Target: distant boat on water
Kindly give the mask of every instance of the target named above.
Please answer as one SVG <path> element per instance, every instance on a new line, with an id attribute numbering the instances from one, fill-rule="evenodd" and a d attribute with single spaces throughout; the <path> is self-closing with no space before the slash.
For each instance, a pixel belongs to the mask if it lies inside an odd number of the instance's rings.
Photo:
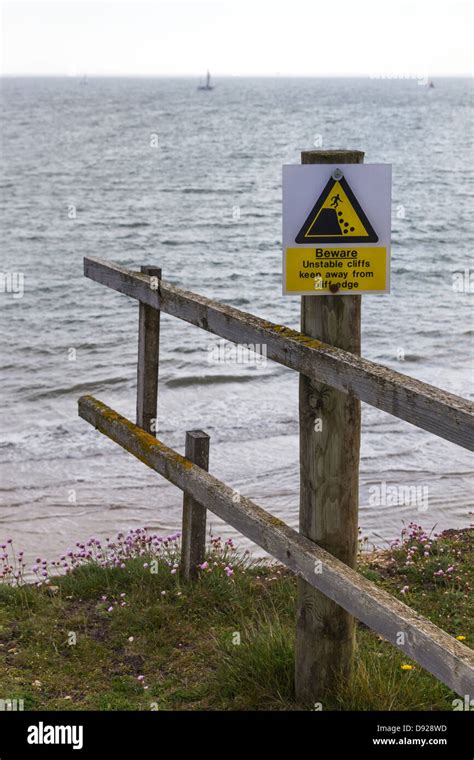
<path id="1" fill-rule="evenodd" d="M 210 73 L 208 70 L 206 77 L 206 84 L 204 85 L 198 85 L 198 90 L 204 90 L 208 91 L 214 89 L 214 86 L 210 84 L 211 78 Z"/>

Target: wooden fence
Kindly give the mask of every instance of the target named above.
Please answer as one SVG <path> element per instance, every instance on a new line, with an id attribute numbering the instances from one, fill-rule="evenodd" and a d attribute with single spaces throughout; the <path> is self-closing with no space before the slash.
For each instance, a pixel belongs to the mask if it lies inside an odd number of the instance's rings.
<path id="1" fill-rule="evenodd" d="M 184 492 L 183 573 L 189 578 L 202 556 L 205 533 L 205 510 L 209 509 L 290 569 L 300 579 L 403 651 L 460 695 L 474 694 L 474 652 L 403 603 L 379 588 L 325 549 L 244 497 L 207 472 L 209 439 L 202 431 L 187 432 L 185 458 L 156 438 L 160 311 L 167 313 L 238 344 L 265 344 L 269 358 L 295 370 L 305 377 L 332 387 L 471 450 L 474 446 L 473 428 L 474 408 L 468 401 L 297 332 L 179 288 L 161 279 L 161 270 L 144 268 L 139 273 L 100 259 L 84 258 L 85 275 L 95 281 L 138 300 L 140 304 L 138 366 L 137 425 L 91 396 L 79 398 L 79 413 L 82 418 Z M 322 699 L 327 691 L 308 670 L 300 696 Z M 312 660 L 304 658 L 302 666 L 297 649 L 296 671 Z"/>

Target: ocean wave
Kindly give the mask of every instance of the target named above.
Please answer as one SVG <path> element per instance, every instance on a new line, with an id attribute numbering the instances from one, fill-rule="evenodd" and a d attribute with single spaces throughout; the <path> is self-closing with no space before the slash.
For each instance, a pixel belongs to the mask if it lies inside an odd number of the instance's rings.
<path id="1" fill-rule="evenodd" d="M 113 385 L 127 384 L 127 379 L 122 377 L 117 377 L 113 378 L 108 378 L 98 381 L 93 381 L 81 383 L 67 387 L 58 388 L 54 388 L 41 392 L 29 395 L 29 400 L 40 400 L 53 399 L 64 395 L 80 393 L 87 391 L 101 391 Z"/>
<path id="2" fill-rule="evenodd" d="M 199 194 L 197 195 L 206 194 L 211 194 L 219 191 L 210 188 L 181 188 L 178 190 L 184 194 Z"/>
<path id="3" fill-rule="evenodd" d="M 195 385 L 207 385 L 216 384 L 235 383 L 233 382 L 241 383 L 248 382 L 253 380 L 257 377 L 254 375 L 202 375 L 200 376 L 188 376 L 180 378 L 172 378 L 166 381 L 166 385 L 171 388 L 180 387 L 189 387 Z"/>
<path id="4" fill-rule="evenodd" d="M 136 221 L 138 222 L 128 222 L 130 223 L 117 222 L 114 224 L 118 227 L 131 228 L 136 228 L 153 226 L 148 222 L 140 222 Z"/>

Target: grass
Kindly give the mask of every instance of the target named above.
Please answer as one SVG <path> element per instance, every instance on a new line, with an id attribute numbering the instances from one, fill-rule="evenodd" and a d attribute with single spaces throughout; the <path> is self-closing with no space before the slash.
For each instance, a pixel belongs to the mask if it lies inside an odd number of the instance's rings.
<path id="1" fill-rule="evenodd" d="M 26 710 L 296 710 L 314 707 L 296 702 L 293 687 L 293 657 L 296 595 L 296 581 L 282 566 L 253 563 L 216 539 L 210 548 L 207 565 L 193 584 L 182 583 L 177 572 L 179 546 L 175 536 L 159 546 L 142 532 L 127 543 L 127 538 L 111 544 L 113 561 L 105 561 L 104 549 L 83 544 L 69 561 L 68 574 L 58 577 L 48 567 L 49 582 L 14 586 L 0 583 L 0 699 L 22 699 Z M 473 530 L 449 531 L 433 540 L 416 526 L 409 526 L 401 542 L 384 552 L 361 556 L 359 571 L 455 636 L 465 636 L 464 643 L 471 646 L 474 636 L 472 589 L 474 572 L 472 560 Z M 453 710 L 454 693 L 363 625 L 358 626 L 354 673 L 349 686 L 339 688 L 322 708 L 341 710 Z"/>

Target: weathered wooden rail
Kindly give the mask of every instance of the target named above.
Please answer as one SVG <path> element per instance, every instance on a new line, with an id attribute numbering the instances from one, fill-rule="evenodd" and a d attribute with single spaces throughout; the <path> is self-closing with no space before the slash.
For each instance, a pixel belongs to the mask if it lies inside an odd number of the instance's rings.
<path id="1" fill-rule="evenodd" d="M 126 419 L 90 395 L 79 399 L 79 415 L 141 461 L 181 489 L 185 495 L 184 571 L 187 577 L 191 576 L 193 562 L 202 550 L 206 508 L 215 513 L 293 571 L 299 577 L 403 651 L 460 695 L 474 694 L 474 652 L 404 604 L 382 590 L 321 547 L 239 494 L 206 472 L 208 451 L 205 433 L 190 437 L 185 458 L 155 438 L 156 422 L 159 320 L 153 318 L 153 313 L 165 312 L 236 343 L 266 344 L 268 357 L 320 383 L 324 383 L 462 446 L 474 449 L 474 405 L 466 400 L 281 326 L 178 288 L 160 279 L 159 270 L 135 272 L 110 262 L 86 257 L 83 268 L 87 277 L 138 300 L 141 306 L 139 343 L 137 425 Z M 197 543 L 193 548 L 190 544 L 191 534 Z"/>
<path id="2" fill-rule="evenodd" d="M 243 344 L 266 344 L 267 357 L 314 380 L 355 396 L 360 400 L 468 449 L 474 450 L 474 405 L 469 401 L 380 365 L 318 341 L 292 329 L 263 320 L 250 314 L 179 288 L 161 279 L 154 290 L 149 275 L 129 270 L 114 263 L 87 257 L 84 261 L 84 274 L 91 279 L 136 299 L 141 303 L 190 323 L 233 342 Z"/>

